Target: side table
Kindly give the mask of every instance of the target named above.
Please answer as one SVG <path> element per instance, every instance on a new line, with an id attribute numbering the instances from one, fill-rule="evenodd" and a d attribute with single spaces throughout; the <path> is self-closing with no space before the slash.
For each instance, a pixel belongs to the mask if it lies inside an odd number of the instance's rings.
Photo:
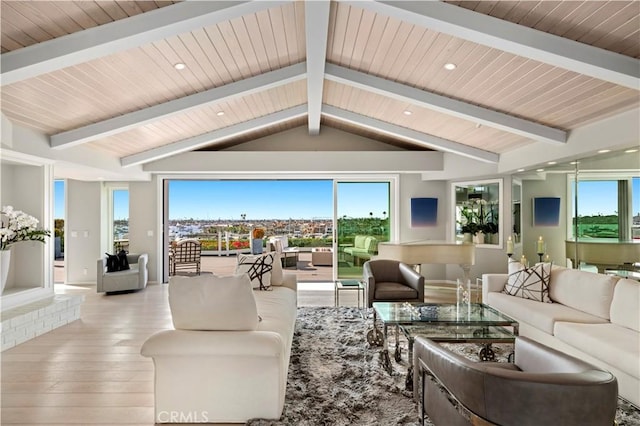
<path id="1" fill-rule="evenodd" d="M 364 284 L 361 280 L 351 279 L 341 280 L 335 281 L 334 296 L 335 306 L 338 307 L 340 306 L 339 302 L 340 292 L 343 291 L 357 291 L 358 301 L 358 305 L 357 305 L 359 309 L 364 309 L 365 305 L 365 288 Z M 362 298 L 362 308 L 360 301 Z"/>

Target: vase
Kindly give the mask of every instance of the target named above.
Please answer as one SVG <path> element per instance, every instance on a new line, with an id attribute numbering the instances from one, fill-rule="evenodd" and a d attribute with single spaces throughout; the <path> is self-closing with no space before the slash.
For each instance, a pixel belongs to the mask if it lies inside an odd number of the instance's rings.
<path id="1" fill-rule="evenodd" d="M 8 250 L 0 250 L 0 296 L 3 292 L 7 281 L 10 264 L 11 255 L 11 251 L 7 249 Z"/>
<path id="2" fill-rule="evenodd" d="M 464 233 L 463 236 L 463 243 L 472 243 L 473 241 L 473 237 L 471 233 Z"/>
<path id="3" fill-rule="evenodd" d="M 482 232 L 478 232 L 474 237 L 475 243 L 478 244 L 484 244 L 485 240 L 485 234 Z"/>
<path id="4" fill-rule="evenodd" d="M 263 253 L 263 240 L 261 239 L 252 239 L 251 242 L 251 250 L 252 254 L 259 254 Z"/>

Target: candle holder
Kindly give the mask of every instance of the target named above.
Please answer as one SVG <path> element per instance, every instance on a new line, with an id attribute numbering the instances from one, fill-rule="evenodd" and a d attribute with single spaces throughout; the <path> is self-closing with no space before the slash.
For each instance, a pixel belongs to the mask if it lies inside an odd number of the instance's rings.
<path id="1" fill-rule="evenodd" d="M 535 242 L 536 248 L 536 253 L 539 257 L 539 262 L 542 263 L 543 261 L 543 257 L 546 252 L 546 242 L 543 241 L 542 237 L 541 237 Z"/>
<path id="2" fill-rule="evenodd" d="M 510 260 L 513 255 L 514 251 L 514 243 L 512 237 L 513 236 L 509 236 L 507 241 L 506 244 L 506 252 L 509 259 Z"/>

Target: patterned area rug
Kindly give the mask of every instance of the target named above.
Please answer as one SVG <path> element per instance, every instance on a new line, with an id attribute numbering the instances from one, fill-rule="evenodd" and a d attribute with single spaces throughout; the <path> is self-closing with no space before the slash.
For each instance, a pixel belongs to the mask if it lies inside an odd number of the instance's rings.
<path id="1" fill-rule="evenodd" d="M 246 423 L 253 426 L 307 425 L 419 425 L 418 409 L 411 392 L 405 391 L 405 381 L 408 364 L 407 359 L 406 340 L 401 338 L 404 348 L 401 362 L 392 361 L 393 374 L 389 375 L 380 365 L 379 348 L 370 348 L 364 335 L 371 324 L 371 319 L 364 320 L 357 308 L 301 307 L 298 312 L 292 347 L 285 404 L 282 418 L 277 421 L 256 419 Z M 616 418 L 620 426 L 640 425 L 640 411 L 621 400 Z M 476 345 L 448 345 L 446 346 L 476 360 L 478 349 Z M 504 359 L 512 349 L 512 345 L 493 345 L 498 359 Z"/>

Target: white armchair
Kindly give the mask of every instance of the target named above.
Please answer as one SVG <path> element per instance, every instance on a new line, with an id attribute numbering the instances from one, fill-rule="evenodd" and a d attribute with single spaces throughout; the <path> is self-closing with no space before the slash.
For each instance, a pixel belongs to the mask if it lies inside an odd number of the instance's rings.
<path id="1" fill-rule="evenodd" d="M 143 253 L 141 254 L 127 254 L 130 269 L 128 270 L 113 272 L 107 272 L 107 257 L 103 256 L 97 263 L 97 277 L 96 284 L 98 293 L 105 292 L 108 294 L 114 292 L 140 290 L 146 287 L 148 280 L 148 254 Z"/>

